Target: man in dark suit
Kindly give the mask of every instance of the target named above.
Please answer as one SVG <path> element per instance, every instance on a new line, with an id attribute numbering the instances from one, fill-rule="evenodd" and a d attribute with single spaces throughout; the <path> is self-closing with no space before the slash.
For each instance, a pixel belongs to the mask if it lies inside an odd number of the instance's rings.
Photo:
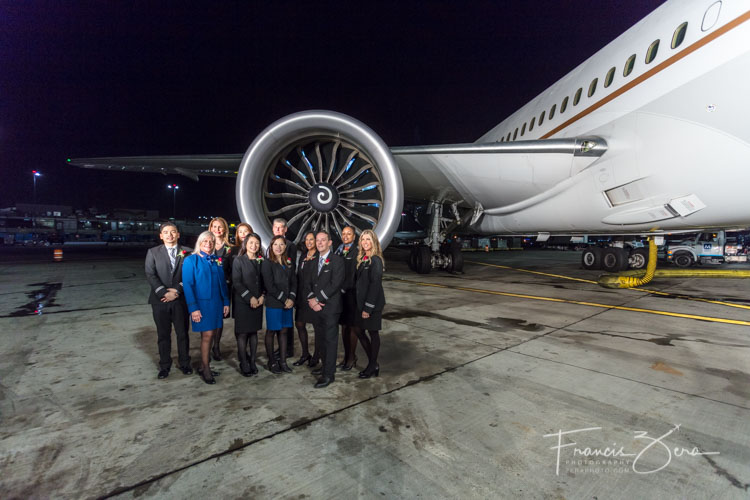
<path id="1" fill-rule="evenodd" d="M 287 257 L 291 260 L 295 270 L 296 271 L 297 248 L 293 241 L 286 238 L 286 235 L 288 228 L 286 219 L 281 218 L 275 218 L 272 224 L 272 231 L 274 236 L 284 236 L 285 238 Z M 294 356 L 294 328 L 289 328 L 287 332 L 287 357 L 290 358 Z M 271 249 L 269 245 L 266 257 L 271 259 Z M 274 354 L 277 359 L 279 356 L 278 349 Z"/>
<path id="2" fill-rule="evenodd" d="M 180 370 L 185 374 L 191 374 L 193 370 L 190 366 L 188 328 L 189 317 L 182 286 L 182 264 L 184 257 L 191 253 L 190 249 L 181 247 L 178 242 L 180 235 L 177 226 L 170 221 L 161 225 L 159 237 L 165 243 L 148 250 L 145 262 L 145 273 L 151 289 L 149 298 L 157 331 L 157 342 L 159 354 L 159 367 L 158 378 L 163 379 L 167 377 L 172 364 L 171 351 L 171 330 L 174 325 L 178 349 L 178 359 Z"/>
<path id="3" fill-rule="evenodd" d="M 303 292 L 308 300 L 309 307 L 313 310 L 313 324 L 315 332 L 315 340 L 323 362 L 321 368 L 312 372 L 321 375 L 315 385 L 316 389 L 326 387 L 334 381 L 337 350 L 338 344 L 338 320 L 343 308 L 341 294 L 341 289 L 344 281 L 345 273 L 343 258 L 330 251 L 332 243 L 329 232 L 319 231 L 316 236 L 316 245 L 319 255 L 317 262 L 317 269 L 305 274 L 305 282 L 303 286 Z"/>

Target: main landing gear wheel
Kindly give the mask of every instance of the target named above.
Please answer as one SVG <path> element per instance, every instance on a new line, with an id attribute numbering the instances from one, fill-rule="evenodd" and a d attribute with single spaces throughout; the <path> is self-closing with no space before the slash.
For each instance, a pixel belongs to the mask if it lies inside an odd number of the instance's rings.
<path id="1" fill-rule="evenodd" d="M 431 251 L 429 247 L 425 246 L 419 246 L 413 250 L 414 254 L 415 271 L 420 274 L 429 274 L 431 270 L 432 266 L 431 257 Z"/>
<path id="2" fill-rule="evenodd" d="M 632 269 L 645 269 L 648 263 L 648 250 L 645 248 L 635 248 L 631 253 L 629 261 L 629 267 Z"/>
<path id="3" fill-rule="evenodd" d="M 603 250 L 601 264 L 602 269 L 608 272 L 618 272 L 626 269 L 628 264 L 627 252 L 622 248 L 614 247 L 610 247 Z"/>
<path id="4" fill-rule="evenodd" d="M 462 252 L 458 249 L 455 248 L 451 250 L 451 256 L 452 260 L 451 271 L 455 273 L 459 273 L 463 271 L 464 262 Z"/>
<path id="5" fill-rule="evenodd" d="M 598 247 L 589 247 L 584 250 L 582 254 L 582 265 L 584 269 L 593 270 L 600 269 L 601 265 L 602 249 Z"/>

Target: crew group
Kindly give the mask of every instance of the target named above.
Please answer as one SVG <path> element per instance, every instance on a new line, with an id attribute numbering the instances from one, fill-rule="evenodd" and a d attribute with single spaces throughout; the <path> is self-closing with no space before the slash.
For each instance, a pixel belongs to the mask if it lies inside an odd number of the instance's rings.
<path id="1" fill-rule="evenodd" d="M 268 370 L 274 374 L 293 372 L 286 359 L 294 355 L 294 326 L 297 331 L 302 351 L 294 366 L 308 365 L 318 377 L 315 388 L 327 387 L 335 378 L 339 323 L 345 352 L 344 359 L 338 366 L 343 370 L 351 370 L 357 361 L 355 354 L 358 340 L 368 356 L 368 366 L 358 374 L 361 379 L 379 375 L 378 355 L 380 344 L 381 316 L 385 301 L 382 283 L 384 260 L 377 236 L 370 230 L 362 231 L 357 246 L 353 227 L 344 227 L 341 232 L 342 244 L 333 252 L 331 235 L 325 231 L 305 233 L 300 251 L 286 238 L 287 224 L 284 219 L 274 219 L 273 236 L 264 255 L 262 239 L 245 222 L 237 226 L 235 237 L 236 246 L 229 245 L 227 221 L 217 217 L 209 223 L 209 230 L 200 234 L 194 249 L 180 246 L 178 227 L 170 221 L 161 225 L 159 236 L 163 244 L 148 250 L 145 264 L 146 276 L 151 288 L 149 302 L 152 306 L 160 358 L 158 378 L 167 378 L 171 367 L 171 331 L 173 325 L 177 340 L 179 369 L 186 374 L 192 373 L 189 354 L 188 321 L 192 322 L 192 330 L 201 334 L 201 364 L 198 373 L 207 384 L 215 384 L 218 373 L 210 368 L 210 358 L 221 360 L 220 344 L 224 320 L 232 308 L 240 371 L 246 377 L 256 375 L 258 333 L 262 328 L 264 309 L 266 321 L 265 346 Z M 309 350 L 307 324 L 313 325 L 315 337 L 312 355 Z"/>

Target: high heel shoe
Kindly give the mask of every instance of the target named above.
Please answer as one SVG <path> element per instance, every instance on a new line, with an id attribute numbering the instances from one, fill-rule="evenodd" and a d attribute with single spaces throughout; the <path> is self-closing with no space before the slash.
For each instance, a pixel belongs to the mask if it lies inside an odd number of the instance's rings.
<path id="1" fill-rule="evenodd" d="M 199 374 L 203 381 L 207 384 L 211 385 L 216 384 L 216 382 L 213 376 L 213 375 L 209 378 L 206 377 L 203 371 L 200 371 Z"/>
<path id="2" fill-rule="evenodd" d="M 278 364 L 269 362 L 266 367 L 271 373 L 275 374 L 279 374 L 281 373 L 281 369 L 280 369 Z"/>
<path id="3" fill-rule="evenodd" d="M 359 378 L 370 378 L 374 376 L 376 377 L 379 376 L 379 365 L 376 365 L 370 372 L 369 367 L 369 366 L 359 374 Z"/>
<path id="4" fill-rule="evenodd" d="M 250 364 L 250 374 L 252 375 L 256 375 L 258 374 L 258 370 L 256 365 L 254 362 Z"/>
<path id="5" fill-rule="evenodd" d="M 350 371 L 356 364 L 358 359 L 355 355 L 354 360 L 354 362 L 350 365 L 346 365 L 345 363 L 341 365 L 340 366 L 343 371 Z"/>
<path id="6" fill-rule="evenodd" d="M 212 348 L 212 358 L 216 361 L 221 361 L 222 359 L 219 346 L 216 343 Z"/>
<path id="7" fill-rule="evenodd" d="M 311 360 L 311 355 L 307 354 L 308 355 L 304 355 L 297 360 L 298 361 L 292 362 L 293 366 L 300 366 L 307 362 Z"/>
<path id="8" fill-rule="evenodd" d="M 245 377 L 248 377 L 252 376 L 252 371 L 250 367 L 249 366 L 246 368 L 241 365 L 240 367 L 240 371 L 241 375 Z"/>
<path id="9" fill-rule="evenodd" d="M 286 362 L 281 362 L 283 363 L 279 363 L 279 368 L 280 366 L 281 371 L 288 373 L 292 373 L 292 369 L 290 368 Z"/>

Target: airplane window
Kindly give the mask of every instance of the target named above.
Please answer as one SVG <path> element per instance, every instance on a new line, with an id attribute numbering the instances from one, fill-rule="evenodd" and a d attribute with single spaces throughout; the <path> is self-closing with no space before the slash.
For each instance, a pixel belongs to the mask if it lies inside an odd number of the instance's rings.
<path id="1" fill-rule="evenodd" d="M 612 67 L 608 72 L 605 78 L 604 87 L 606 88 L 610 86 L 613 80 L 616 69 L 615 67 Z"/>
<path id="2" fill-rule="evenodd" d="M 684 40 L 688 24 L 687 22 L 683 22 L 675 31 L 672 40 L 671 44 L 671 48 L 674 49 L 680 46 Z"/>
<path id="3" fill-rule="evenodd" d="M 579 88 L 576 92 L 574 97 L 573 104 L 575 106 L 579 103 L 582 93 L 582 88 Z"/>
<path id="4" fill-rule="evenodd" d="M 546 111 L 542 111 L 539 118 L 539 126 L 541 126 L 544 120 L 545 115 Z"/>
<path id="5" fill-rule="evenodd" d="M 526 129 L 526 123 L 524 123 L 521 130 L 521 135 L 522 137 L 525 133 Z"/>
<path id="6" fill-rule="evenodd" d="M 529 131 L 533 130 L 535 124 L 536 118 L 537 117 L 533 117 L 530 123 L 529 130 Z"/>
<path id="7" fill-rule="evenodd" d="M 652 62 L 655 58 L 657 54 L 659 45 L 659 40 L 656 40 L 650 45 L 646 55 L 646 59 L 645 60 L 646 64 L 648 64 Z"/>
<path id="8" fill-rule="evenodd" d="M 549 117 L 550 121 L 553 118 L 556 110 L 557 105 L 555 103 L 551 108 L 550 110 Z"/>
<path id="9" fill-rule="evenodd" d="M 636 58 L 636 54 L 632 54 L 627 60 L 625 64 L 623 72 L 623 76 L 626 77 L 631 73 L 634 67 L 635 60 Z"/>
<path id="10" fill-rule="evenodd" d="M 597 85 L 598 81 L 598 78 L 594 78 L 591 83 L 588 92 L 588 97 L 589 97 L 593 96 L 596 90 Z"/>
<path id="11" fill-rule="evenodd" d="M 563 100 L 561 106 L 560 113 L 564 113 L 567 107 L 568 101 L 569 101 L 569 97 L 567 95 Z"/>
<path id="12" fill-rule="evenodd" d="M 513 140 L 515 141 L 517 137 L 518 133 L 518 128 L 516 128 L 513 135 Z"/>

